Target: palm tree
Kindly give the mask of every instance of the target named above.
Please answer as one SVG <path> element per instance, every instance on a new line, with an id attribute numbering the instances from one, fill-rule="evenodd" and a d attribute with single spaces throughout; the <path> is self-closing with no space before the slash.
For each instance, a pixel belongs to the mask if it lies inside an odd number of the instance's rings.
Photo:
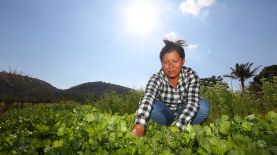
<path id="1" fill-rule="evenodd" d="M 236 63 L 235 66 L 235 68 L 230 67 L 232 71 L 231 74 L 233 76 L 240 81 L 242 89 L 242 91 L 244 91 L 245 85 L 245 81 L 249 78 L 253 77 L 255 73 L 260 67 L 260 66 L 257 67 L 252 70 L 251 68 L 253 64 L 254 63 L 251 63 L 247 62 L 246 64 L 240 64 Z"/>

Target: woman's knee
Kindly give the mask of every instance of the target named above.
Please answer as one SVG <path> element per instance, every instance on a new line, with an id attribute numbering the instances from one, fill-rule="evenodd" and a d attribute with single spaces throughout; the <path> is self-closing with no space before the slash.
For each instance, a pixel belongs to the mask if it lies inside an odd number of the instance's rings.
<path id="1" fill-rule="evenodd" d="M 205 98 L 201 97 L 200 100 L 200 102 L 199 103 L 201 112 L 204 113 L 208 114 L 210 109 L 210 104 L 209 103 Z"/>
<path id="2" fill-rule="evenodd" d="M 192 124 L 199 124 L 205 121 L 208 117 L 210 108 L 209 103 L 207 100 L 201 97 L 200 99 L 199 106 L 200 106 L 199 110 L 196 115 L 194 119 L 192 120 Z"/>

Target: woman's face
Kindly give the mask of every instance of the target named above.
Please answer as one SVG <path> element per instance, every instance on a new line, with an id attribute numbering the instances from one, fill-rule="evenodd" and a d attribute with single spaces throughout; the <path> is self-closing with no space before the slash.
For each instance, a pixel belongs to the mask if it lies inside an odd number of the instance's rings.
<path id="1" fill-rule="evenodd" d="M 172 51 L 167 53 L 163 56 L 162 61 L 162 68 L 165 73 L 169 79 L 174 79 L 179 78 L 179 74 L 181 73 L 182 67 L 184 63 L 184 61 L 177 52 L 178 51 L 174 50 Z"/>

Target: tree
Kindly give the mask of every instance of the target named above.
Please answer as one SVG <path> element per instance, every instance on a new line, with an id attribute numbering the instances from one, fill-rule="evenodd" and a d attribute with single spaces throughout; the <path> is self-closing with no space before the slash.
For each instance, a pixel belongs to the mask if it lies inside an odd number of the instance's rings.
<path id="1" fill-rule="evenodd" d="M 277 76 L 277 65 L 272 65 L 270 66 L 264 67 L 260 73 L 256 76 L 254 78 L 254 82 L 261 83 L 261 80 L 264 79 L 271 79 L 275 76 Z"/>
<path id="2" fill-rule="evenodd" d="M 85 99 L 85 103 L 92 103 L 96 102 L 98 98 L 96 94 L 92 92 L 90 93 L 89 93 L 86 95 L 84 101 Z"/>
<path id="3" fill-rule="evenodd" d="M 261 92 L 262 90 L 262 82 L 263 78 L 265 80 L 272 81 L 273 77 L 276 76 L 277 76 L 277 65 L 270 65 L 272 66 L 267 66 L 263 68 L 261 72 L 253 78 L 253 82 L 251 82 L 250 86 L 250 90 L 254 92 Z"/>
<path id="4" fill-rule="evenodd" d="M 1 95 L 4 101 L 6 106 L 8 106 L 15 102 L 19 102 L 22 109 L 24 101 L 27 100 L 26 94 L 24 94 L 25 90 L 29 89 L 30 87 L 30 85 L 28 84 L 30 77 L 31 76 L 25 75 L 24 76 L 23 72 L 19 72 L 15 69 L 11 69 L 11 67 L 9 73 L 4 75 L 7 76 L 2 78 L 4 84 L 0 86 L 3 90 L 0 91 L 2 95 Z M 3 89 L 4 88 L 6 89 Z"/>
<path id="5" fill-rule="evenodd" d="M 235 68 L 230 67 L 231 71 L 232 69 L 231 75 L 232 75 L 237 79 L 239 80 L 242 88 L 242 91 L 244 91 L 245 85 L 245 81 L 250 78 L 254 76 L 255 72 L 261 67 L 259 66 L 257 67 L 252 70 L 251 68 L 253 64 L 253 63 L 246 62 L 248 63 L 244 64 L 240 64 L 236 63 L 235 66 Z"/>
<path id="6" fill-rule="evenodd" d="M 217 76 L 213 75 L 213 76 L 205 78 L 201 78 L 200 80 L 200 84 L 204 86 L 208 86 L 212 87 L 214 86 L 218 83 L 219 84 L 226 85 L 227 87 L 227 85 L 224 81 L 223 83 L 223 78 L 221 76 Z"/>

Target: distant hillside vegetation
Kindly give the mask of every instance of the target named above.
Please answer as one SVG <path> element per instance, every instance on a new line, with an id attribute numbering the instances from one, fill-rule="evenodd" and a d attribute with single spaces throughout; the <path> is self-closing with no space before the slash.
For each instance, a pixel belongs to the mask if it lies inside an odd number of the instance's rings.
<path id="1" fill-rule="evenodd" d="M 132 89 L 125 87 L 109 83 L 101 82 L 102 81 L 96 82 L 90 82 L 78 85 L 64 90 L 58 89 L 50 84 L 42 80 L 34 78 L 25 75 L 15 74 L 17 73 L 0 72 L 0 102 L 8 103 L 19 102 L 23 103 L 26 102 L 30 102 L 34 103 L 39 102 L 54 102 L 62 100 L 73 100 L 83 102 L 89 97 L 93 97 L 96 99 L 100 98 L 104 94 L 113 92 L 117 94 L 124 94 Z"/>
<path id="2" fill-rule="evenodd" d="M 125 87 L 118 85 L 100 81 L 96 82 L 89 82 L 72 87 L 63 91 L 62 93 L 70 96 L 74 98 L 72 99 L 83 102 L 88 97 L 94 97 L 95 99 L 99 99 L 100 97 L 106 93 L 113 93 L 120 94 L 124 94 L 131 90 L 130 88 Z"/>
<path id="3" fill-rule="evenodd" d="M 0 100 L 4 101 L 5 102 L 49 102 L 53 100 L 60 90 L 48 83 L 39 79 L 34 78 L 27 76 L 13 73 L 1 72 L 0 73 Z"/>

